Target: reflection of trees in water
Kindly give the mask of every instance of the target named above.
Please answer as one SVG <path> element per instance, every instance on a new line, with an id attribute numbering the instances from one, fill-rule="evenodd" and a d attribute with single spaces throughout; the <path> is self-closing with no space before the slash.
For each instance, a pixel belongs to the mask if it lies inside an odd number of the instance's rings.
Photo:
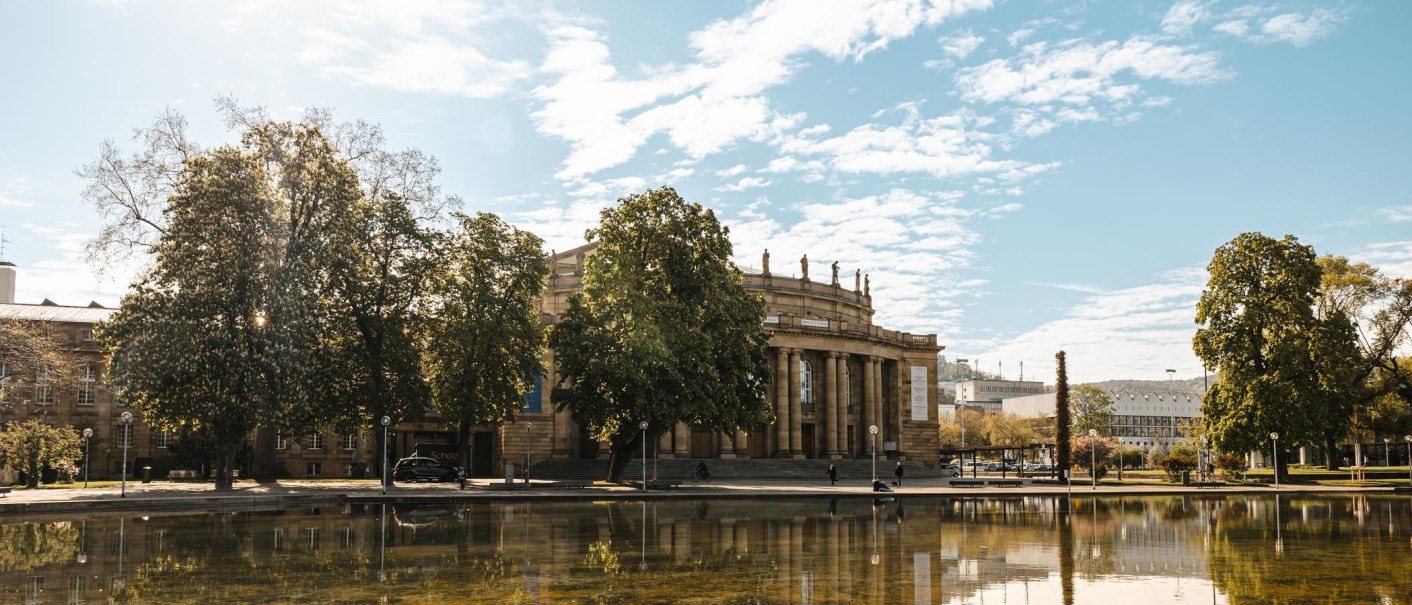
<path id="1" fill-rule="evenodd" d="M 1236 497 L 1224 503 L 1215 523 L 1210 547 L 1209 572 L 1213 581 L 1228 596 L 1230 605 L 1312 603 L 1412 603 L 1412 577 L 1408 573 L 1408 555 L 1404 529 L 1409 525 L 1407 500 L 1353 496 L 1344 498 L 1301 498 L 1282 500 L 1279 512 L 1280 528 L 1276 532 L 1274 500 Z M 1360 520 L 1357 510 L 1385 512 L 1385 516 L 1375 519 L 1368 513 Z M 1276 549 L 1276 537 L 1282 538 L 1283 549 Z"/>
<path id="2" fill-rule="evenodd" d="M 70 522 L 57 522 L 55 523 L 23 523 L 0 526 L 0 570 L 29 570 L 44 566 L 69 560 L 77 553 L 79 537 L 79 528 Z"/>

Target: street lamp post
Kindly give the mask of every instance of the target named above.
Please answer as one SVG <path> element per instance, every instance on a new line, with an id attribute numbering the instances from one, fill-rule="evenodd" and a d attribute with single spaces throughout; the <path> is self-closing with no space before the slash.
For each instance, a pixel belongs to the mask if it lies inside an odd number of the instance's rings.
<path id="1" fill-rule="evenodd" d="M 133 419 L 132 413 L 124 411 L 119 417 L 123 424 L 123 441 L 121 446 L 124 454 L 121 475 L 121 488 L 120 497 L 125 498 L 126 472 L 127 462 L 131 439 L 131 423 Z"/>
<path id="2" fill-rule="evenodd" d="M 1383 440 L 1385 444 L 1385 464 L 1387 467 L 1391 467 L 1390 456 L 1390 438 L 1384 436 Z"/>
<path id="3" fill-rule="evenodd" d="M 380 475 L 381 491 L 382 495 L 386 495 L 387 491 L 388 477 L 388 430 L 392 420 L 389 416 L 383 416 L 380 420 L 383 430 L 382 455 L 381 471 Z"/>
<path id="4" fill-rule="evenodd" d="M 530 463 L 530 430 L 534 424 L 527 422 L 525 426 L 526 433 L 525 454 L 525 482 L 528 486 L 530 479 L 530 473 L 529 469 Z"/>
<path id="5" fill-rule="evenodd" d="M 1095 429 L 1089 429 L 1088 434 L 1091 440 L 1089 445 L 1091 453 L 1091 469 L 1092 489 L 1096 491 L 1097 484 L 1096 449 L 1096 440 L 1098 433 Z"/>
<path id="6" fill-rule="evenodd" d="M 1407 460 L 1409 481 L 1409 486 L 1412 486 L 1412 434 L 1404 435 L 1404 439 L 1407 444 L 1407 450 L 1408 456 Z"/>
<path id="7" fill-rule="evenodd" d="M 81 432 L 85 439 L 84 478 L 85 478 L 84 487 L 86 490 L 89 486 L 89 479 L 91 459 L 90 453 L 91 449 L 91 438 L 94 433 L 92 428 L 86 428 Z"/>
<path id="8" fill-rule="evenodd" d="M 1274 474 L 1274 483 L 1275 487 L 1279 488 L 1279 459 L 1277 442 L 1279 438 L 1279 432 L 1271 432 L 1269 435 L 1272 441 L 1272 459 Z"/>
<path id="9" fill-rule="evenodd" d="M 646 420 L 639 422 L 639 427 L 642 432 L 642 470 L 643 474 L 642 491 L 646 492 L 648 488 L 647 475 L 647 441 L 645 437 L 645 432 L 649 425 L 649 424 Z"/>
<path id="10" fill-rule="evenodd" d="M 876 470 L 876 450 L 875 446 L 876 436 L 880 429 L 875 425 L 870 425 L 868 430 L 870 434 L 870 449 L 872 460 L 872 478 L 875 482 L 878 477 Z"/>

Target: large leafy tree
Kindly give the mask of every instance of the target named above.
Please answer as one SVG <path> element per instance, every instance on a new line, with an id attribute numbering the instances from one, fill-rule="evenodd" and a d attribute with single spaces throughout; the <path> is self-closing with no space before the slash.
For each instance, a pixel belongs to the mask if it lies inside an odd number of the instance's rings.
<path id="1" fill-rule="evenodd" d="M 199 431 L 209 436 L 216 455 L 216 489 L 230 489 L 234 454 L 268 409 L 263 403 L 272 356 L 265 331 L 271 291 L 266 287 L 274 218 L 266 169 L 258 156 L 233 148 L 222 148 L 187 159 L 167 210 L 164 231 L 154 248 L 155 262 L 124 299 L 121 309 L 100 327 L 100 336 L 112 354 L 112 375 L 119 396 L 139 405 L 149 423 L 173 429 Z"/>
<path id="2" fill-rule="evenodd" d="M 456 423 L 462 465 L 469 465 L 468 446 L 471 425 L 509 420 L 522 408 L 524 395 L 531 389 L 533 377 L 541 373 L 545 336 L 536 305 L 549 270 L 539 237 L 506 224 L 494 214 L 480 213 L 474 216 L 455 214 L 456 227 L 441 240 L 439 256 L 441 266 L 433 282 L 430 301 L 436 334 L 427 340 L 427 369 L 432 389 L 434 410 L 445 420 Z"/>
<path id="3" fill-rule="evenodd" d="M 1217 249 L 1208 267 L 1210 278 L 1197 306 L 1196 322 L 1201 325 L 1194 338 L 1194 350 L 1205 366 L 1219 369 L 1222 379 L 1210 388 L 1201 406 L 1210 437 L 1218 448 L 1230 451 L 1250 451 L 1270 446 L 1270 432 L 1279 432 L 1278 446 L 1281 450 L 1298 445 L 1319 444 L 1325 423 L 1338 417 L 1324 412 L 1331 403 L 1321 381 L 1315 345 L 1321 331 L 1336 332 L 1340 326 L 1320 322 L 1313 309 L 1322 274 L 1313 249 L 1290 235 L 1278 240 L 1258 233 L 1244 233 Z M 1277 472 L 1284 473 L 1283 457 L 1276 452 Z"/>
<path id="4" fill-rule="evenodd" d="M 1114 415 L 1112 399 L 1108 392 L 1094 385 L 1078 385 L 1069 391 L 1070 408 L 1072 416 L 1072 434 L 1076 435 L 1087 436 L 1089 430 L 1096 430 L 1100 436 L 1111 436 Z"/>
<path id="5" fill-rule="evenodd" d="M 5 371 L 0 377 L 0 405 L 11 407 L 25 401 L 44 406 L 44 389 L 49 393 L 69 391 L 76 386 L 79 374 L 75 359 L 61 348 L 59 340 L 47 337 L 54 327 L 42 322 L 32 322 L 6 318 L 0 320 L 0 365 Z M 10 414 L 18 410 L 11 409 Z"/>
<path id="6" fill-rule="evenodd" d="M 583 291 L 570 299 L 568 308 L 550 334 L 550 346 L 555 348 L 561 379 L 551 395 L 557 407 L 569 410 L 594 438 L 605 439 L 611 444 L 610 481 L 617 481 L 642 436 L 638 423 L 646 421 L 648 442 L 678 422 L 699 424 L 718 432 L 766 424 L 774 419 L 765 399 L 770 373 L 765 354 L 769 336 L 763 328 L 764 304 L 759 296 L 744 290 L 742 273 L 731 262 L 732 247 L 727 232 L 711 210 L 685 200 L 669 187 L 626 197 L 601 213 L 601 224 L 586 235 L 600 244 L 587 263 Z"/>
<path id="7" fill-rule="evenodd" d="M 0 432 L 0 461 L 25 474 L 26 487 L 38 487 L 44 469 L 58 467 L 74 468 L 74 463 L 82 457 L 82 439 L 72 427 L 54 427 L 36 418 L 21 423 L 11 422 L 4 432 Z"/>

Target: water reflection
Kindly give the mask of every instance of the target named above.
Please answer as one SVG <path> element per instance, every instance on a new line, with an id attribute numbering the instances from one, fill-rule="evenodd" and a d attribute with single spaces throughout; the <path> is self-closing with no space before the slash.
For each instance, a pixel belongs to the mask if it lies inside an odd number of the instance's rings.
<path id="1" fill-rule="evenodd" d="M 379 506 L 236 514 L 77 518 L 61 522 L 0 524 L 0 603 L 425 602 L 662 602 L 689 595 L 715 602 L 843 603 L 1107 603 L 1140 596 L 1144 605 L 1167 603 L 1412 603 L 1406 560 L 1412 541 L 1412 504 L 1405 498 L 1370 496 L 1213 497 L 1119 498 L 1020 497 L 988 499 L 930 498 L 667 502 L 494 503 L 435 507 Z"/>

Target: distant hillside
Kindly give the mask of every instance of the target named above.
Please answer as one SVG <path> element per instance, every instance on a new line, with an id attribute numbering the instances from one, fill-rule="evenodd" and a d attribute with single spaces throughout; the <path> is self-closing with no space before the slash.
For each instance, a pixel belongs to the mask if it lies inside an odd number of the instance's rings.
<path id="1" fill-rule="evenodd" d="M 1203 379 L 1199 377 L 1190 379 L 1169 381 L 1165 380 L 1111 380 L 1099 382 L 1088 383 L 1106 390 L 1118 391 L 1160 392 L 1203 393 Z M 1217 376 L 1213 373 L 1208 378 L 1208 382 L 1214 384 Z"/>

